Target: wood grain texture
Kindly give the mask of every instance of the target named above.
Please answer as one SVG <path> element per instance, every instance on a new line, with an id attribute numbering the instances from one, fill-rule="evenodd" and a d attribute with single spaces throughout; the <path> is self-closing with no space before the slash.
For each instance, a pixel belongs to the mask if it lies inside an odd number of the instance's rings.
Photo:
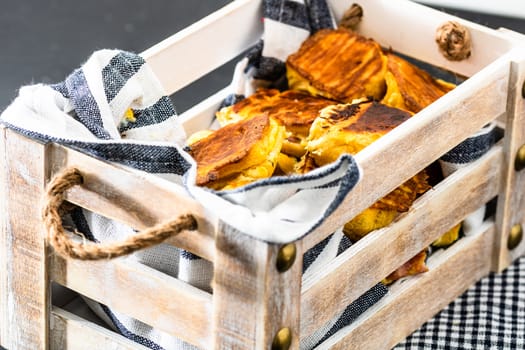
<path id="1" fill-rule="evenodd" d="M 362 0 L 358 2 L 363 8 L 364 16 L 358 28 L 359 32 L 380 42 L 383 46 L 416 58 L 433 65 L 447 69 L 465 76 L 472 76 L 510 50 L 513 44 L 506 36 L 486 27 L 422 5 L 406 0 Z M 450 61 L 444 58 L 439 51 L 434 41 L 435 31 L 442 24 L 450 20 L 459 22 L 468 29 L 471 35 L 473 44 L 472 53 L 469 59 L 461 61 Z M 331 1 L 336 16 L 340 17 L 352 3 L 348 1 Z"/>
<path id="2" fill-rule="evenodd" d="M 49 152 L 50 163 L 54 174 L 67 167 L 77 167 L 83 175 L 84 181 L 83 185 L 75 188 L 67 193 L 67 200 L 91 211 L 127 224 L 135 229 L 140 230 L 168 220 L 172 220 L 183 214 L 191 214 L 196 217 L 199 227 L 198 231 L 185 231 L 165 242 L 180 247 L 206 259 L 212 262 L 214 254 L 214 220 L 210 213 L 205 212 L 201 205 L 189 197 L 183 187 L 153 175 L 101 161 L 58 145 L 51 145 Z"/>
<path id="3" fill-rule="evenodd" d="M 221 228 L 216 239 L 217 249 L 215 264 L 213 303 L 214 307 L 214 325 L 213 332 L 215 349 L 269 349 L 274 337 L 278 330 L 284 327 L 289 327 L 292 332 L 292 344 L 290 349 L 298 349 L 299 343 L 299 336 L 301 274 L 302 270 L 302 249 L 298 242 L 297 251 L 297 257 L 293 265 L 288 271 L 281 273 L 277 271 L 276 266 L 277 255 L 280 247 L 255 240 L 248 236 L 233 230 L 225 230 Z"/>
<path id="4" fill-rule="evenodd" d="M 510 252 L 507 245 L 510 230 L 513 225 L 520 224 L 525 228 L 525 170 L 516 171 L 514 165 L 518 149 L 525 144 L 525 96 L 523 96 L 525 85 L 525 48 L 514 50 L 510 68 L 510 76 L 506 118 L 504 151 L 503 156 L 504 167 L 502 171 L 502 190 L 498 197 L 497 220 L 498 231 L 493 254 L 494 260 L 493 271 L 501 271 L 510 265 L 512 261 L 525 253 L 525 245 L 522 240 L 520 245 Z"/>
<path id="5" fill-rule="evenodd" d="M 429 258 L 428 265 L 430 270 L 423 274 L 398 281 L 391 288 L 389 294 L 382 299 L 363 314 L 350 326 L 339 332 L 318 347 L 319 350 L 329 349 L 334 350 L 366 349 L 383 350 L 391 349 L 394 345 L 401 341 L 461 294 L 470 286 L 478 280 L 489 273 L 491 262 L 489 258 L 492 250 L 493 238 L 495 225 L 489 222 L 481 226 L 476 234 L 463 238 L 450 247 Z"/>
<path id="6" fill-rule="evenodd" d="M 4 259 L 8 262 L 4 267 L 7 278 L 5 289 L 6 294 L 4 323 L 7 330 L 7 341 L 2 340 L 8 349 L 22 349 L 34 350 L 47 348 L 48 340 L 48 320 L 50 301 L 49 286 L 47 276 L 47 253 L 45 245 L 43 228 L 41 224 L 39 204 L 48 173 L 45 146 L 30 140 L 7 129 L 2 139 L 5 154 L 1 155 L 6 161 L 6 170 L 7 201 L 4 209 L 7 215 L 5 225 L 5 255 Z"/>
<path id="7" fill-rule="evenodd" d="M 310 335 L 319 325 L 330 320 L 349 304 L 405 262 L 432 243 L 438 237 L 495 196 L 499 192 L 502 146 L 493 149 L 486 155 L 467 167 L 457 171 L 416 201 L 410 210 L 388 227 L 374 232 L 366 236 L 339 256 L 324 269 L 303 282 L 301 321 L 301 338 Z"/>
<path id="8" fill-rule="evenodd" d="M 50 327 L 50 350 L 62 350 L 66 349 L 71 350 L 101 349 L 106 350 L 147 350 L 148 348 L 107 329 L 99 326 L 91 322 L 62 309 L 57 307 L 53 307 L 51 316 Z"/>
<path id="9" fill-rule="evenodd" d="M 209 128 L 213 122 L 215 117 L 215 112 L 218 111 L 221 104 L 224 100 L 231 92 L 230 87 L 226 87 L 215 94 L 202 101 L 187 111 L 180 115 L 180 120 L 187 135 L 189 136 L 198 131 Z"/>
<path id="10" fill-rule="evenodd" d="M 6 148 L 6 129 L 4 126 L 0 126 L 0 221 L 0 266 L 3 266 L 0 269 L 0 346 L 7 346 L 8 332 L 8 317 L 7 313 L 8 307 L 7 301 L 8 289 L 8 270 L 3 268 L 3 267 L 8 265 L 7 257 L 9 253 L 7 248 L 9 247 L 8 242 L 7 233 L 8 217 L 7 213 L 8 203 L 8 190 L 7 183 L 8 175 Z"/>
<path id="11" fill-rule="evenodd" d="M 119 259 L 93 262 L 70 259 L 66 260 L 54 254 L 50 261 L 50 278 L 60 284 L 68 287 L 117 311 L 125 314 L 182 339 L 203 348 L 207 348 L 211 330 L 212 298 L 210 294 L 146 266 L 128 259 Z"/>
<path id="12" fill-rule="evenodd" d="M 525 72 L 522 54 L 508 53 L 511 45 L 505 33 L 464 22 L 474 32 L 475 58 L 459 63 L 444 62 L 429 38 L 437 25 L 453 17 L 401 0 L 362 0 L 366 15 L 359 30 L 394 49 L 463 74 L 476 74 L 456 89 L 356 156 L 365 176 L 332 217 L 297 245 L 298 257 L 291 269 L 281 274 L 275 270 L 275 261 L 280 247 L 257 241 L 240 233 L 217 229 L 217 220 L 187 196 L 183 190 L 155 177 L 115 166 L 55 145 L 46 147 L 3 129 L 1 154 L 4 170 L 3 222 L 0 237 L 0 262 L 7 267 L 0 279 L 0 343 L 10 349 L 45 349 L 48 344 L 49 301 L 48 272 L 51 278 L 88 296 L 207 349 L 268 349 L 277 330 L 289 326 L 292 331 L 292 349 L 298 349 L 299 333 L 305 335 L 389 272 L 399 262 L 437 237 L 445 227 L 460 220 L 474 207 L 497 193 L 499 148 L 494 150 L 477 165 L 460 171 L 417 202 L 411 211 L 389 228 L 372 234 L 303 284 L 303 308 L 299 303 L 301 295 L 302 252 L 315 245 L 354 216 L 489 122 L 507 113 L 511 129 L 504 153 L 508 164 L 523 138 L 523 100 L 517 97 Z M 200 232 L 180 234 L 169 242 L 215 263 L 214 295 L 205 293 L 151 269 L 121 260 L 106 262 L 67 261 L 54 256 L 48 260 L 39 221 L 39 206 L 34 205 L 49 176 L 65 166 L 78 166 L 86 175 L 86 185 L 69 193 L 70 201 L 136 228 L 141 229 L 188 212 L 198 216 Z M 443 253 L 430 259 L 430 272 L 395 285 L 391 293 L 350 327 L 325 343 L 324 348 L 387 349 L 402 339 L 478 279 L 489 272 L 494 232 L 492 223 L 477 235 L 466 237 Z M 262 29 L 260 0 L 239 0 L 142 53 L 160 79 L 167 93 L 171 94 L 234 57 L 258 40 Z M 136 349 L 130 343 L 57 309 L 52 316 L 52 347 L 75 348 L 84 339 L 95 348 Z M 524 198 L 511 191 L 525 186 L 522 175 L 514 174 L 509 167 L 504 175 L 504 200 L 498 212 L 497 268 L 501 268 L 525 249 L 523 244 L 510 254 L 504 250 L 506 228 L 514 222 L 523 222 Z M 195 131 L 210 121 L 212 110 L 225 90 L 186 113 L 183 119 L 185 130 Z M 458 207 L 445 205 L 445 198 L 460 193 L 472 199 L 473 203 L 459 202 Z M 349 6 L 350 2 L 333 0 L 336 15 Z M 466 183 L 465 173 L 475 176 L 475 181 Z M 385 253 L 387 241 L 394 248 Z M 422 232 L 414 237 L 405 231 Z M 137 309 L 137 299 L 144 305 Z"/>
<path id="13" fill-rule="evenodd" d="M 508 58 L 499 60 L 426 108 L 361 151 L 355 157 L 363 173 L 363 177 L 328 220 L 305 238 L 305 250 L 312 247 L 353 217 L 398 186 L 465 139 L 476 132 L 489 122 L 505 112 L 506 107 L 509 63 Z"/>
<path id="14" fill-rule="evenodd" d="M 160 80 L 167 94 L 172 94 L 183 87 L 232 59 L 251 46 L 255 44 L 262 34 L 262 22 L 260 18 L 262 13 L 260 0 L 237 0 L 148 49 L 141 54 L 150 65 Z M 184 69 L 174 69 L 175 66 Z"/>

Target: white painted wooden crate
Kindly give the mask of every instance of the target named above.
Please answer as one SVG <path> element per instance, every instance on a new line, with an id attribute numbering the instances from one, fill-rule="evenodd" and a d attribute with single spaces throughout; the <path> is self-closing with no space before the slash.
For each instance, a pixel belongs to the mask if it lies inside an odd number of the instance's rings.
<path id="1" fill-rule="evenodd" d="M 328 221 L 296 243 L 298 257 L 291 269 L 280 274 L 274 267 L 280 247 L 242 235 L 233 237 L 217 230 L 217 224 L 207 218 L 202 206 L 187 196 L 182 188 L 177 188 L 152 175 L 133 172 L 56 145 L 43 145 L 2 128 L 2 229 L 0 239 L 0 343 L 9 349 L 139 349 L 143 348 L 106 329 L 50 304 L 50 285 L 53 281 L 205 349 L 269 349 L 277 331 L 287 326 L 292 332 L 291 348 L 298 348 L 299 340 L 339 313 L 343 308 L 478 207 L 498 195 L 497 218 L 484 224 L 475 234 L 461 239 L 443 253 L 431 256 L 428 262 L 430 271 L 392 286 L 389 294 L 352 324 L 326 342 L 322 348 L 347 349 L 388 349 L 407 336 L 475 282 L 492 271 L 501 271 L 525 251 L 525 243 L 509 251 L 507 241 L 510 228 L 525 221 L 525 174 L 515 170 L 514 160 L 520 146 L 525 143 L 525 51 L 521 36 L 506 30 L 491 30 L 405 0 L 357 0 L 365 11 L 359 32 L 399 52 L 469 77 L 464 83 L 355 156 L 365 176 Z M 64 259 L 48 252 L 37 202 L 50 178 L 61 169 L 75 165 L 86 176 L 84 185 L 68 192 L 68 201 L 139 229 L 191 212 L 200 220 L 199 232 L 184 232 L 168 242 L 214 262 L 214 294 L 209 294 L 154 270 L 122 260 L 87 262 Z M 505 137 L 482 158 L 455 173 L 418 199 L 412 209 L 388 227 L 371 233 L 334 260 L 329 266 L 301 283 L 302 252 L 314 246 L 353 217 L 494 119 L 505 129 Z M 261 38 L 261 0 L 238 0 L 142 53 L 171 94 L 233 58 Z M 435 28 L 453 18 L 471 30 L 473 45 L 472 57 L 462 62 L 451 62 L 442 57 L 434 43 Z M 222 90 L 181 115 L 188 135 L 206 126 L 226 92 Z M 355 0 L 330 0 L 337 19 Z M 406 154 L 403 167 L 395 166 L 401 154 Z M 102 281 L 108 288 L 101 289 L 92 281 Z M 140 309 L 134 298 L 140 298 Z"/>

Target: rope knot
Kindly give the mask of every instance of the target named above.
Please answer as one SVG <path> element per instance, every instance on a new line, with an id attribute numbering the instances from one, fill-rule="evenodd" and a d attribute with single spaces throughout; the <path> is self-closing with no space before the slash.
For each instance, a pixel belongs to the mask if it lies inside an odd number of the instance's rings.
<path id="1" fill-rule="evenodd" d="M 342 18 L 339 23 L 339 27 L 341 27 L 352 30 L 355 30 L 358 25 L 361 21 L 363 14 L 363 10 L 361 6 L 355 3 L 353 3 L 350 8 L 347 9 L 343 15 Z"/>
<path id="2" fill-rule="evenodd" d="M 449 21 L 441 25 L 436 31 L 436 35 L 435 40 L 441 53 L 442 53 L 445 58 L 452 61 L 460 61 L 470 57 L 472 46 L 470 33 L 467 28 L 466 28 L 457 22 L 453 21 Z"/>

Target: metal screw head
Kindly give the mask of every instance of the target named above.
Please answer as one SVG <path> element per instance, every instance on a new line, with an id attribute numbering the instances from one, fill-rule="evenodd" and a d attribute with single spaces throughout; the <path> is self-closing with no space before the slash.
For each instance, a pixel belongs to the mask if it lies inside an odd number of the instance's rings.
<path id="1" fill-rule="evenodd" d="M 286 327 L 281 329 L 280 329 L 275 336 L 273 341 L 272 344 L 272 350 L 287 350 L 290 348 L 292 341 L 292 333 L 290 329 L 291 328 Z"/>
<path id="2" fill-rule="evenodd" d="M 282 246 L 279 251 L 277 256 L 276 267 L 279 272 L 284 272 L 288 270 L 293 264 L 295 260 L 296 256 L 296 247 L 294 243 L 290 243 Z"/>
<path id="3" fill-rule="evenodd" d="M 522 145 L 518 150 L 516 154 L 515 161 L 515 170 L 518 171 L 519 171 L 525 168 L 525 145 Z"/>
<path id="4" fill-rule="evenodd" d="M 520 243 L 523 237 L 523 230 L 521 225 L 519 224 L 515 224 L 511 229 L 509 233 L 508 239 L 507 246 L 509 250 L 512 250 L 517 247 Z"/>

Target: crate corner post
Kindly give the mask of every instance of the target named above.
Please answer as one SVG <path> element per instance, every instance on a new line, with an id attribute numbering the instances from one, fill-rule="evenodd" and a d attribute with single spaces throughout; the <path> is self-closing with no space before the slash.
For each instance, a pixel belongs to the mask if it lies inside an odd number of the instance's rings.
<path id="1" fill-rule="evenodd" d="M 503 271 L 516 259 L 525 253 L 525 246 L 522 242 L 523 230 L 525 223 L 525 176 L 525 38 L 520 46 L 512 52 L 510 65 L 506 120 L 502 174 L 501 190 L 498 196 L 498 201 L 496 219 L 497 229 L 493 257 L 493 270 L 497 272 Z"/>
<path id="2" fill-rule="evenodd" d="M 299 349 L 300 305 L 302 266 L 302 252 L 301 241 L 281 245 L 263 242 L 221 224 L 216 235 L 216 248 L 213 302 L 214 307 L 213 334 L 211 341 L 215 349 L 272 349 L 272 343 L 277 342 L 284 349 Z"/>
<path id="3" fill-rule="evenodd" d="M 3 166 L 2 173 L 3 211 L 0 241 L 2 245 L 0 256 L 3 270 L 0 280 L 0 329 L 1 345 L 8 349 L 22 349 L 35 350 L 48 348 L 48 341 L 50 294 L 48 278 L 47 253 L 40 216 L 40 201 L 48 175 L 47 146 L 25 137 L 7 128 L 2 128 L 1 154 Z"/>

